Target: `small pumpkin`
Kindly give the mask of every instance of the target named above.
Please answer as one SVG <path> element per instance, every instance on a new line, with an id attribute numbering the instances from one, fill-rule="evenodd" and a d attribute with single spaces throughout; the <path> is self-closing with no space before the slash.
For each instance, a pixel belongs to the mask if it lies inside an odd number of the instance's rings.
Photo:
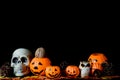
<path id="1" fill-rule="evenodd" d="M 48 78 L 55 78 L 60 77 L 61 71 L 59 66 L 50 66 L 46 67 L 45 73 Z"/>
<path id="2" fill-rule="evenodd" d="M 35 75 L 45 75 L 45 71 L 46 67 L 51 65 L 51 62 L 49 58 L 45 57 L 44 56 L 45 53 L 43 52 L 45 52 L 44 49 L 45 48 L 38 48 L 35 52 L 35 57 L 31 60 L 30 64 L 30 68 L 31 72 Z"/>
<path id="3" fill-rule="evenodd" d="M 65 70 L 67 77 L 74 78 L 78 77 L 80 73 L 80 70 L 78 66 L 74 65 L 71 65 L 67 66 Z"/>
<path id="4" fill-rule="evenodd" d="M 93 53 L 89 56 L 88 60 L 90 63 L 92 69 L 91 73 L 92 71 L 92 75 L 96 69 L 103 71 L 101 70 L 103 70 L 102 63 L 106 63 L 108 59 L 107 58 L 103 53 Z"/>

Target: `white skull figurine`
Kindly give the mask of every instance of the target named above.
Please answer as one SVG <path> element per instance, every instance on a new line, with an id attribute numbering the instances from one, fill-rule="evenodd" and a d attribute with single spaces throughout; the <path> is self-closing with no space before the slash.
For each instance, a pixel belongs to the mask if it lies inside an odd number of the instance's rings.
<path id="1" fill-rule="evenodd" d="M 88 77 L 90 73 L 90 65 L 88 61 L 80 61 L 79 67 L 81 72 L 81 76 L 80 74 L 81 78 L 83 78 Z"/>
<path id="2" fill-rule="evenodd" d="M 33 56 L 32 55 L 31 51 L 27 49 L 23 48 L 19 48 L 15 50 L 12 55 L 11 62 L 11 66 L 13 69 L 15 77 L 16 76 L 22 76 L 26 75 L 30 73 L 30 66 L 29 68 L 30 61 L 31 61 Z"/>

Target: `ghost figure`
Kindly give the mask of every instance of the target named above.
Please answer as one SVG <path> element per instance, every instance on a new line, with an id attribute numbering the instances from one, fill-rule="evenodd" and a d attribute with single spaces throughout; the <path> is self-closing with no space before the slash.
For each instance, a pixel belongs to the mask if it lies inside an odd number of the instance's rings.
<path id="1" fill-rule="evenodd" d="M 13 72 L 15 76 L 24 76 L 30 73 L 30 69 L 29 65 L 32 58 L 33 57 L 31 51 L 25 48 L 19 48 L 15 50 L 12 55 L 11 62 L 11 67 L 13 68 Z"/>
<path id="2" fill-rule="evenodd" d="M 80 61 L 79 67 L 81 72 L 81 76 L 80 74 L 81 78 L 83 78 L 88 77 L 90 73 L 90 66 L 89 62 L 85 61 Z"/>

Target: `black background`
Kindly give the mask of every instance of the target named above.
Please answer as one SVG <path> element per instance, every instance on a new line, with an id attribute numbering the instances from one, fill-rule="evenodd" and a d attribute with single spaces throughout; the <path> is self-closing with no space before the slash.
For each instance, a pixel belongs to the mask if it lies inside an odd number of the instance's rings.
<path id="1" fill-rule="evenodd" d="M 113 29 L 112 29 L 109 31 L 104 28 L 99 30 L 94 28 L 93 30 L 77 28 L 65 28 L 59 27 L 51 29 L 51 31 L 48 27 L 48 31 L 46 28 L 44 29 L 40 27 L 37 28 L 39 29 L 32 28 L 30 31 L 28 28 L 28 30 L 21 27 L 18 31 L 14 31 L 14 29 L 11 33 L 3 34 L 5 35 L 1 37 L 1 53 L 0 60 L 1 65 L 6 61 L 10 61 L 12 54 L 15 49 L 23 47 L 24 48 L 28 48 L 33 54 L 34 55 L 35 50 L 39 47 L 44 47 L 46 51 L 47 55 L 52 61 L 53 65 L 59 65 L 62 61 L 66 60 L 70 63 L 72 64 L 79 65 L 79 61 L 83 60 L 87 60 L 90 54 L 94 52 L 101 52 L 105 54 L 110 62 L 112 62 L 116 67 L 120 66 L 118 60 L 119 62 L 119 35 L 117 31 L 115 33 L 111 33 Z"/>
<path id="2" fill-rule="evenodd" d="M 104 53 L 107 57 L 109 61 L 113 63 L 115 71 L 114 75 L 120 75 L 119 70 L 120 72 L 119 55 L 119 44 L 120 46 L 119 39 L 119 29 L 109 28 L 110 29 L 103 27 L 105 28 L 98 27 L 94 28 L 90 27 L 90 28 L 85 27 L 79 28 L 81 27 L 77 27 L 75 28 L 74 26 L 70 27 L 63 27 L 59 26 L 54 28 L 54 27 L 47 28 L 42 26 L 36 28 L 34 27 L 26 29 L 28 28 L 26 27 L 16 27 L 19 29 L 15 29 L 8 32 L 3 32 L 4 35 L 1 36 L 1 40 L 0 44 L 1 44 L 0 54 L 1 54 L 0 58 L 0 62 L 1 66 L 5 61 L 10 61 L 13 51 L 18 48 L 22 47 L 27 48 L 32 51 L 33 55 L 34 55 L 35 50 L 39 47 L 44 47 L 46 51 L 47 55 L 51 60 L 53 65 L 60 65 L 61 62 L 65 60 L 66 60 L 71 64 L 79 65 L 79 62 L 82 60 L 87 60 L 90 54 L 94 52 L 100 52 Z"/>
<path id="3" fill-rule="evenodd" d="M 74 64 L 78 65 L 80 60 L 87 60 L 90 54 L 94 52 L 101 52 L 105 54 L 110 62 L 112 62 L 115 66 L 117 71 L 119 72 L 120 68 L 119 57 L 120 44 L 119 33 L 120 35 L 119 28 L 119 10 L 115 10 L 117 6 L 115 8 L 107 6 L 106 8 L 101 8 L 101 4 L 98 9 L 94 9 L 94 5 L 91 9 L 90 7 L 86 7 L 86 9 L 80 8 L 76 10 L 75 9 L 77 8 L 68 8 L 68 7 L 63 10 L 61 9 L 55 9 L 55 13 L 52 12 L 51 8 L 47 8 L 44 10 L 48 12 L 42 12 L 41 15 L 37 12 L 40 10 L 34 10 L 34 8 L 30 8 L 30 9 L 27 8 L 23 11 L 20 7 L 19 9 L 15 9 L 15 13 L 13 13 L 14 9 L 13 8 L 9 8 L 3 9 L 5 11 L 1 12 L 4 14 L 2 19 L 1 19 L 0 40 L 0 48 L 1 46 L 0 53 L 0 65 L 1 65 L 6 61 L 10 61 L 13 51 L 18 48 L 22 47 L 30 49 L 34 55 L 35 50 L 39 47 L 44 47 L 48 56 L 52 61 L 53 65 L 59 65 L 62 61 L 66 60 L 72 64 Z M 35 14 L 30 14 L 32 10 Z M 13 14 L 8 14 L 8 13 L 12 13 Z M 84 7 L 86 6 L 81 6 Z"/>

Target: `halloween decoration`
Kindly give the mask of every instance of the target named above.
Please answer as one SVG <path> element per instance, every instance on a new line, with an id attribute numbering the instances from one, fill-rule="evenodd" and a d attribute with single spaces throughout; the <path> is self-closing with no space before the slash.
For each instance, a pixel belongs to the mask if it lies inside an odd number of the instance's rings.
<path id="1" fill-rule="evenodd" d="M 70 65 L 68 66 L 67 66 L 65 70 L 66 72 L 67 77 L 74 78 L 78 77 L 80 73 L 80 70 L 78 66 L 74 65 Z"/>
<path id="2" fill-rule="evenodd" d="M 90 73 L 90 65 L 88 61 L 80 61 L 79 67 L 81 72 L 80 73 L 81 78 L 89 77 Z"/>
<path id="3" fill-rule="evenodd" d="M 16 76 L 24 76 L 30 73 L 30 69 L 29 65 L 32 58 L 33 57 L 31 51 L 27 49 L 23 48 L 18 48 L 20 49 L 17 49 L 13 52 L 11 60 L 11 66 L 13 69 L 15 77 Z"/>
<path id="4" fill-rule="evenodd" d="M 13 71 L 11 67 L 10 66 L 10 62 L 5 62 L 0 68 L 0 76 L 6 77 L 10 77 L 13 76 Z"/>
<path id="5" fill-rule="evenodd" d="M 103 70 L 102 73 L 103 76 L 110 76 L 114 74 L 113 64 L 110 62 L 106 63 L 102 63 Z"/>
<path id="6" fill-rule="evenodd" d="M 88 60 L 89 61 L 92 69 L 91 74 L 93 74 L 93 73 L 95 74 L 95 72 L 96 72 L 100 74 L 100 73 L 103 70 L 102 63 L 107 63 L 107 61 L 108 60 L 106 56 L 103 53 L 93 53 L 89 56 Z M 97 70 L 97 71 L 94 70 Z M 95 72 L 94 71 L 95 71 Z"/>
<path id="7" fill-rule="evenodd" d="M 38 48 L 35 52 L 35 56 L 30 63 L 30 68 L 31 72 L 35 75 L 45 75 L 45 71 L 46 67 L 51 65 L 51 62 L 49 58 L 45 57 L 44 56 L 44 52 L 45 52 L 43 48 Z"/>
<path id="8" fill-rule="evenodd" d="M 45 75 L 45 71 L 44 73 L 46 67 L 51 65 L 51 60 L 50 62 L 49 58 L 35 58 L 37 57 L 33 58 L 30 64 L 30 69 L 33 74 L 38 75 Z"/>
<path id="9" fill-rule="evenodd" d="M 46 67 L 45 73 L 48 78 L 55 78 L 60 77 L 61 71 L 59 66 L 50 66 Z"/>
<path id="10" fill-rule="evenodd" d="M 45 51 L 43 47 L 38 48 L 35 52 L 35 57 L 40 57 L 38 58 L 46 57 Z"/>
<path id="11" fill-rule="evenodd" d="M 61 71 L 61 75 L 64 76 L 66 76 L 65 68 L 66 70 L 66 68 L 69 64 L 66 60 L 64 61 L 62 61 L 59 66 L 60 66 Z"/>
<path id="12" fill-rule="evenodd" d="M 65 68 L 70 64 L 66 61 L 62 61 L 60 64 L 60 66 L 61 70 L 65 70 Z"/>

